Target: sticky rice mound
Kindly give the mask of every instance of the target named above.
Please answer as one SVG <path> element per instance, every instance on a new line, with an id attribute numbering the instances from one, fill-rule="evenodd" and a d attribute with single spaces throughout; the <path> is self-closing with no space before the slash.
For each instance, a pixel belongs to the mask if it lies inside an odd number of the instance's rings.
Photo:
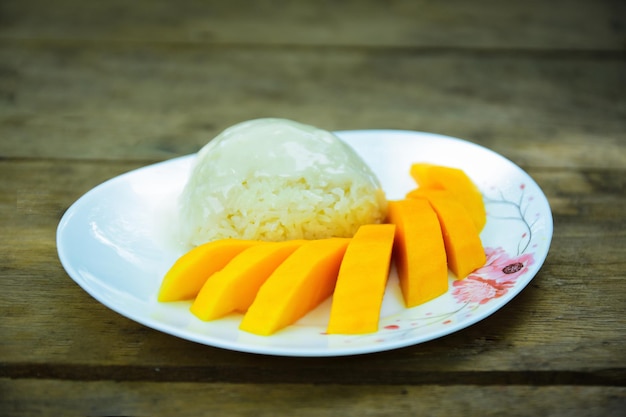
<path id="1" fill-rule="evenodd" d="M 352 237 L 360 225 L 383 222 L 386 212 L 386 200 L 377 178 L 366 164 L 351 148 L 330 132 L 311 126 L 284 119 L 267 118 L 247 121 L 228 128 L 199 151 L 189 179 L 180 197 L 179 206 L 181 239 L 186 245 L 193 246 L 223 238 L 251 239 L 269 241 L 280 241 L 292 239 L 315 239 L 331 237 Z"/>

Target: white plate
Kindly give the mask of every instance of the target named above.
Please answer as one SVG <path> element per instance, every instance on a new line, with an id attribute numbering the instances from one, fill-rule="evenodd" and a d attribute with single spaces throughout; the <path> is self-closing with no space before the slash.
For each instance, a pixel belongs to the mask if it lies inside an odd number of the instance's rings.
<path id="1" fill-rule="evenodd" d="M 68 209 L 57 228 L 58 257 L 71 278 L 97 300 L 117 312 L 139 323 L 166 333 L 203 344 L 239 351 L 286 356 L 335 356 L 369 353 L 414 345 L 452 333 L 478 322 L 505 305 L 527 285 L 543 264 L 549 249 L 553 228 L 551 211 L 547 200 L 540 188 L 525 172 L 508 160 L 490 150 L 462 140 L 429 133 L 391 130 L 337 131 L 338 136 L 354 148 L 377 174 L 389 199 L 399 199 L 416 186 L 408 172 L 413 162 L 424 161 L 463 168 L 484 193 L 488 216 L 481 238 L 489 256 L 487 265 L 461 281 L 450 278 L 450 291 L 435 300 L 411 309 L 404 309 L 395 271 L 391 271 L 381 314 L 380 328 L 377 333 L 357 336 L 326 335 L 324 331 L 330 308 L 330 299 L 295 324 L 269 337 L 256 336 L 237 330 L 241 316 L 236 314 L 210 322 L 200 321 L 188 311 L 191 302 L 159 303 L 155 299 L 164 273 L 183 252 L 174 242 L 170 228 L 176 198 L 185 184 L 195 155 L 178 158 L 135 170 L 110 180 L 89 191 Z"/>

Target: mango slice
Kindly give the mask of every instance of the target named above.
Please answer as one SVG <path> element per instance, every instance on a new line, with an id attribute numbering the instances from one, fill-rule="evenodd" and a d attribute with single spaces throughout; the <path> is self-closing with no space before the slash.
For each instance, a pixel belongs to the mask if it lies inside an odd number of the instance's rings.
<path id="1" fill-rule="evenodd" d="M 449 192 L 461 202 L 467 209 L 479 233 L 486 224 L 486 212 L 482 195 L 479 189 L 463 170 L 456 168 L 425 163 L 414 163 L 410 169 L 410 174 L 415 180 L 420 188 L 437 189 L 445 190 Z M 406 197 L 412 197 L 411 192 Z"/>
<path id="2" fill-rule="evenodd" d="M 353 237 L 346 250 L 338 275 L 337 281 L 333 295 L 330 317 L 327 329 L 327 334 L 362 334 L 376 332 L 378 328 L 381 307 L 388 277 L 396 226 L 392 224 L 372 224 L 361 226 Z"/>
<path id="3" fill-rule="evenodd" d="M 221 270 L 213 274 L 204 284 L 190 308 L 191 312 L 197 317 L 205 321 L 216 319 L 234 311 L 245 312 L 252 303 L 260 287 L 276 268 L 293 252 L 305 242 L 302 240 L 291 240 L 293 241 L 278 242 L 252 246 L 237 255 Z"/>
<path id="4" fill-rule="evenodd" d="M 260 241 L 229 239 L 210 242 L 197 246 L 180 257 L 168 271 L 163 279 L 158 295 L 158 301 L 163 302 L 189 300 L 194 299 L 208 278 L 215 272 L 221 269 L 235 256 L 244 250 L 254 245 L 261 243 Z"/>
<path id="5" fill-rule="evenodd" d="M 401 287 L 406 307 L 410 308 L 431 300 L 447 292 L 448 288 L 448 269 L 446 261 L 446 253 L 441 229 L 437 215 L 427 200 L 423 199 L 407 199 L 403 200 L 388 201 L 388 220 L 397 226 L 393 251 Z"/>
<path id="6" fill-rule="evenodd" d="M 309 241 L 298 248 L 274 271 L 261 287 L 255 299 L 244 316 L 239 328 L 250 333 L 267 336 L 297 321 L 331 295 L 334 289 L 340 265 L 349 242 L 350 238 L 330 238 Z"/>
<path id="7" fill-rule="evenodd" d="M 471 217 L 465 207 L 448 191 L 418 188 L 411 196 L 416 199 L 423 198 L 429 202 L 437 214 L 440 223 L 446 250 L 448 266 L 458 279 L 462 279 L 477 268 L 483 266 L 486 261 L 486 255 L 478 232 L 475 227 Z"/>

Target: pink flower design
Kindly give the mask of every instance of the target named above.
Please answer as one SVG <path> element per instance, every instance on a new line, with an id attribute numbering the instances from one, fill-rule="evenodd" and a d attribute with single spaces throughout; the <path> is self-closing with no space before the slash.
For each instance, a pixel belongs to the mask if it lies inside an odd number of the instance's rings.
<path id="1" fill-rule="evenodd" d="M 508 286 L 506 285 L 500 285 L 490 280 L 482 278 L 479 276 L 471 275 L 464 279 L 453 283 L 454 289 L 452 293 L 457 300 L 467 303 L 473 303 L 484 304 L 492 299 L 500 297 L 506 293 Z"/>
<path id="2" fill-rule="evenodd" d="M 490 280 L 500 283 L 509 282 L 512 284 L 522 275 L 527 272 L 529 266 L 534 263 L 534 258 L 532 253 L 521 255 L 517 257 L 511 257 L 501 248 L 494 248 L 486 247 L 485 251 L 487 258 L 484 266 L 474 271 L 471 275 L 478 275 Z"/>
<path id="3" fill-rule="evenodd" d="M 454 289 L 452 293 L 457 300 L 463 302 L 484 304 L 492 299 L 500 297 L 507 293 L 508 289 L 514 286 L 516 280 L 528 270 L 528 267 L 534 263 L 534 259 L 532 254 L 526 254 L 511 258 L 502 248 L 485 248 L 487 259 L 484 266 L 476 270 L 466 278 L 453 283 Z"/>

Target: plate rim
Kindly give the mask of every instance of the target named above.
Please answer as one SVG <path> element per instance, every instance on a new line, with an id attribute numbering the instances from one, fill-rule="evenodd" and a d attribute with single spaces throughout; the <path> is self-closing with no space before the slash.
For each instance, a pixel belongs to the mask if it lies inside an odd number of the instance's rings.
<path id="1" fill-rule="evenodd" d="M 389 135 L 412 136 L 437 140 L 443 139 L 460 143 L 474 147 L 481 152 L 488 152 L 492 157 L 496 157 L 508 163 L 524 176 L 526 182 L 531 182 L 539 193 L 547 210 L 544 214 L 545 230 L 544 244 L 545 248 L 540 255 L 533 270 L 528 273 L 524 280 L 514 287 L 495 305 L 486 312 L 463 321 L 452 328 L 442 328 L 419 337 L 402 339 L 394 342 L 390 341 L 383 344 L 365 344 L 350 348 L 326 349 L 289 348 L 282 346 L 268 346 L 245 344 L 223 340 L 205 334 L 201 335 L 191 334 L 180 329 L 160 323 L 123 311 L 119 307 L 110 305 L 91 287 L 85 281 L 69 260 L 68 249 L 63 243 L 65 229 L 76 213 L 93 195 L 97 195 L 105 187 L 139 172 L 171 164 L 192 162 L 197 153 L 175 157 L 133 169 L 101 182 L 83 194 L 70 205 L 59 221 L 56 232 L 57 254 L 62 265 L 69 277 L 94 299 L 122 316 L 147 327 L 182 339 L 208 346 L 240 352 L 276 356 L 299 357 L 329 357 L 367 354 L 387 351 L 417 345 L 455 333 L 486 319 L 501 309 L 522 292 L 541 270 L 549 252 L 554 232 L 553 214 L 548 200 L 540 186 L 528 173 L 508 158 L 488 148 L 464 139 L 435 133 L 397 129 L 358 129 L 356 130 L 338 130 L 332 132 L 345 142 L 347 136 L 372 135 Z M 335 335 L 326 335 L 331 338 Z"/>

